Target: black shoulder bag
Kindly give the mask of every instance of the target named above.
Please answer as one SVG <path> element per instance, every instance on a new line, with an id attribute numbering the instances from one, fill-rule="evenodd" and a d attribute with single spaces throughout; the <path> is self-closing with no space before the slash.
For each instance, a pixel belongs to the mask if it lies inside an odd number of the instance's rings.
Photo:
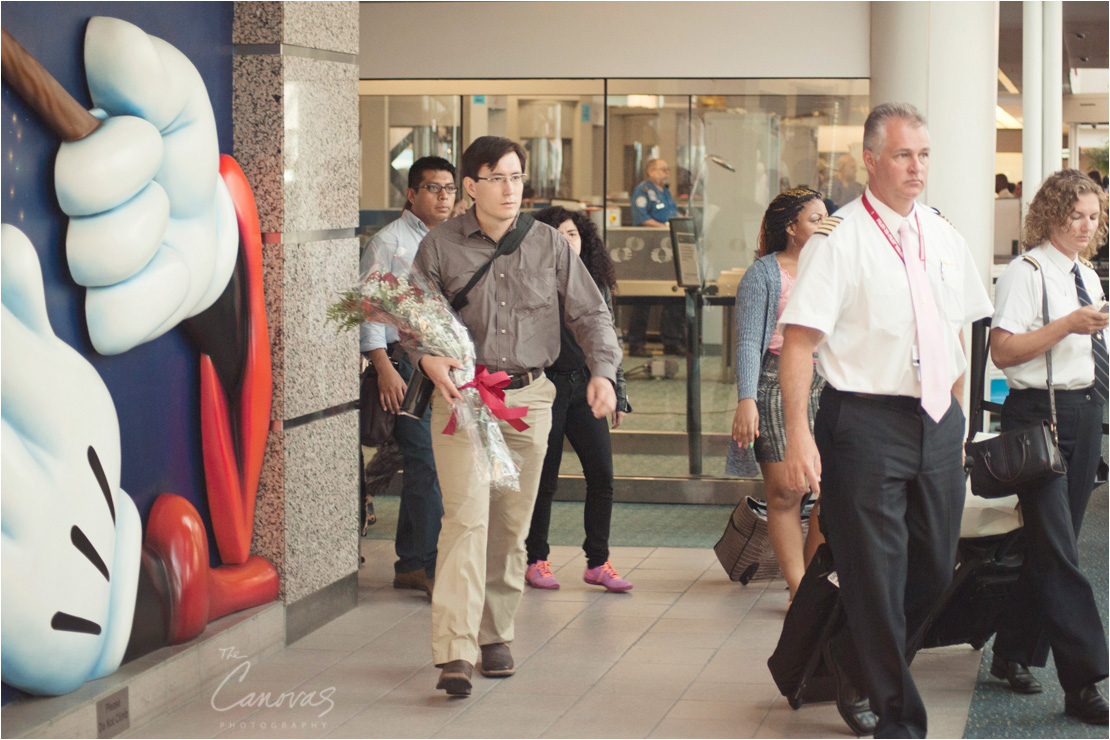
<path id="1" fill-rule="evenodd" d="M 359 410 L 360 440 L 362 446 L 371 447 L 378 447 L 391 437 L 394 427 L 395 415 L 382 408 L 380 401 L 379 380 L 376 368 L 371 361 L 363 371 L 360 378 Z"/>
<path id="2" fill-rule="evenodd" d="M 473 274 L 468 282 L 451 301 L 451 308 L 457 313 L 468 304 L 467 295 L 486 274 L 495 260 L 501 256 L 515 252 L 536 221 L 530 215 L 522 213 L 518 215 L 515 227 L 500 240 L 492 257 Z M 434 385 L 417 365 L 414 370 L 401 406 L 401 413 L 414 418 L 422 418 L 430 401 Z"/>
<path id="3" fill-rule="evenodd" d="M 1051 348 L 1046 352 L 1047 386 L 1049 391 L 1051 420 L 1026 428 L 1002 433 L 995 437 L 978 442 L 972 441 L 976 430 L 970 429 L 965 448 L 966 456 L 970 471 L 972 493 L 985 498 L 1000 498 L 1026 490 L 1036 489 L 1061 476 L 1066 475 L 1066 465 L 1058 445 L 1056 408 L 1052 374 Z M 1049 323 L 1047 288 L 1043 272 L 1034 258 L 1025 255 L 1026 260 L 1040 273 L 1042 285 L 1042 311 L 1044 325 Z M 977 399 L 975 412 L 971 418 L 978 419 L 983 399 Z M 987 349 L 984 355 L 984 367 L 989 354 L 989 333 Z"/>

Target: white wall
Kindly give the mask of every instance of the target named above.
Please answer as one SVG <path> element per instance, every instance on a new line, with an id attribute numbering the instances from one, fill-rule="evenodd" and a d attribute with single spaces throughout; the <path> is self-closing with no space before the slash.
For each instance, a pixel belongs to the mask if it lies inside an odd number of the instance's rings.
<path id="1" fill-rule="evenodd" d="M 931 140 L 931 161 L 928 185 L 922 200 L 940 209 L 967 240 L 985 283 L 989 284 L 990 268 L 993 263 L 993 187 L 996 162 L 996 131 L 998 7 L 996 2 L 877 2 L 873 10 L 871 96 L 872 107 L 882 102 L 903 101 L 915 104 L 928 117 Z"/>
<path id="2" fill-rule="evenodd" d="M 929 204 L 938 208 L 955 224 L 968 242 L 985 282 L 989 285 L 993 253 L 993 215 L 996 133 L 998 3 L 975 0 L 971 2 L 930 2 L 930 18 L 928 115 L 933 150 L 927 195 Z M 952 49 L 960 49 L 960 55 L 953 54 Z"/>
<path id="3" fill-rule="evenodd" d="M 870 2 L 364 2 L 360 4 L 360 75 L 361 79 L 681 77 L 794 77 L 867 78 L 870 74 Z"/>

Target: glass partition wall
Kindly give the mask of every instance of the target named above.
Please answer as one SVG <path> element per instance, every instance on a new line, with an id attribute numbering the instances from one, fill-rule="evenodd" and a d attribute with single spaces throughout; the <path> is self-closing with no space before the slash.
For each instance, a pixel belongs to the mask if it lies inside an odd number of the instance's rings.
<path id="1" fill-rule="evenodd" d="M 529 154 L 525 208 L 535 210 L 554 203 L 587 210 L 600 228 L 618 273 L 617 324 L 626 350 L 624 368 L 634 411 L 614 434 L 614 462 L 617 476 L 665 478 L 722 477 L 736 399 L 734 367 L 733 304 L 740 276 L 755 258 L 762 215 L 771 198 L 786 188 L 804 186 L 820 190 L 832 212 L 867 182 L 862 162 L 862 126 L 868 112 L 868 81 L 812 79 L 698 80 L 421 80 L 360 82 L 363 177 L 360 220 L 364 237 L 400 215 L 409 164 L 421 155 L 436 154 L 456 163 L 465 147 L 478 136 L 494 133 L 522 142 Z M 667 184 L 680 215 L 695 221 L 704 286 L 688 295 L 676 285 L 669 228 L 637 225 L 632 200 L 651 160 L 661 160 L 668 166 Z M 575 455 L 564 455 L 563 474 L 581 473 Z M 689 311 L 697 341 L 682 329 Z M 628 351 L 628 342 L 644 344 L 634 357 Z M 685 348 L 695 347 L 696 357 L 685 357 Z"/>
<path id="2" fill-rule="evenodd" d="M 409 165 L 421 156 L 438 155 L 458 164 L 463 149 L 478 136 L 497 135 L 520 141 L 528 153 L 525 209 L 544 207 L 552 201 L 579 203 L 602 203 L 604 191 L 604 82 L 599 80 L 455 81 L 364 81 L 360 83 L 360 121 L 363 157 L 360 225 L 365 236 L 397 217 L 403 205 Z"/>

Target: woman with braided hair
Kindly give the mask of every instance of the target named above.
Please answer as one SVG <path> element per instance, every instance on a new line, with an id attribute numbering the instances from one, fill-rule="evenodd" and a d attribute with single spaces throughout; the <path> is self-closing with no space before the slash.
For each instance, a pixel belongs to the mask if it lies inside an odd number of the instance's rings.
<path id="1" fill-rule="evenodd" d="M 727 474 L 753 478 L 757 464 L 763 476 L 767 501 L 768 528 L 774 553 L 787 581 L 792 601 L 810 558 L 822 540 L 815 517 L 811 521 L 808 538 L 803 542 L 800 514 L 804 492 L 789 489 L 784 462 L 785 430 L 778 366 L 784 337 L 776 327 L 794 284 L 800 252 L 828 214 L 819 192 L 797 187 L 775 196 L 765 213 L 759 240 L 759 259 L 747 269 L 737 290 L 735 317 L 737 341 L 736 370 L 739 404 L 734 416 L 731 443 L 726 464 Z M 811 429 L 824 380 L 815 372 L 808 409 Z"/>

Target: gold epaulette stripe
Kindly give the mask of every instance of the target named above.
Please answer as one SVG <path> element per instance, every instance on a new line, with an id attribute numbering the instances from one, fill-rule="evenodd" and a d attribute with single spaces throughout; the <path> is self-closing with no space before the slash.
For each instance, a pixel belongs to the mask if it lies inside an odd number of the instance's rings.
<path id="1" fill-rule="evenodd" d="M 842 217 L 834 216 L 827 216 L 820 224 L 815 234 L 820 235 L 828 236 L 838 224 L 842 222 Z"/>
<path id="2" fill-rule="evenodd" d="M 955 228 L 951 221 L 945 216 L 936 208 L 930 206 L 929 208 L 935 212 L 939 216 L 948 223 Z"/>

